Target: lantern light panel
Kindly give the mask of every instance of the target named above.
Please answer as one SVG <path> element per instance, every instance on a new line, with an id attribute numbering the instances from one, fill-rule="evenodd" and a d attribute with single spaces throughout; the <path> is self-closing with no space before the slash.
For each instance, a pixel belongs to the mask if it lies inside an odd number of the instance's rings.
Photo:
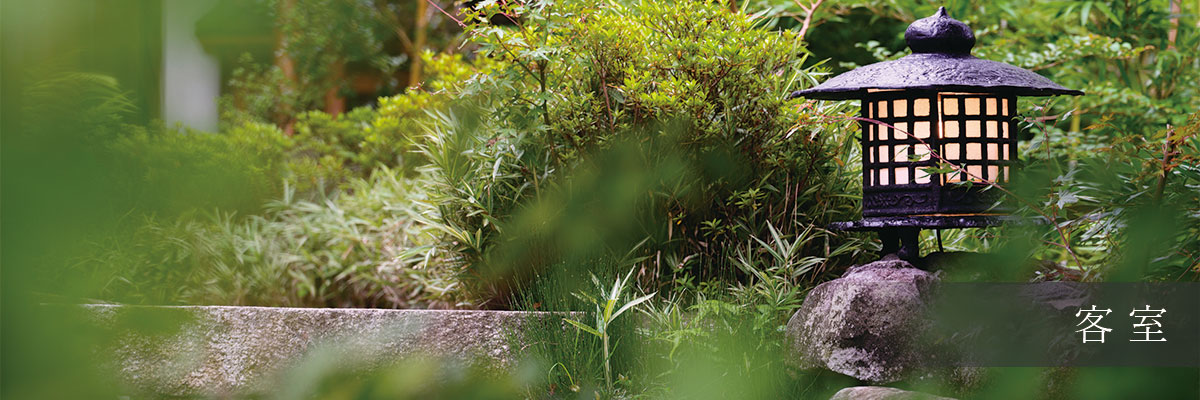
<path id="1" fill-rule="evenodd" d="M 863 123 L 865 168 L 864 186 L 925 185 L 946 185 L 969 180 L 976 182 L 990 181 L 1002 183 L 1007 182 L 1013 160 L 1017 159 L 1014 121 L 1016 96 L 1000 96 L 976 93 L 947 93 L 904 91 L 873 91 L 864 100 L 863 117 L 870 120 Z M 928 174 L 927 169 L 935 166 L 941 160 L 961 166 L 967 173 Z M 940 155 L 940 160 L 932 154 Z"/>

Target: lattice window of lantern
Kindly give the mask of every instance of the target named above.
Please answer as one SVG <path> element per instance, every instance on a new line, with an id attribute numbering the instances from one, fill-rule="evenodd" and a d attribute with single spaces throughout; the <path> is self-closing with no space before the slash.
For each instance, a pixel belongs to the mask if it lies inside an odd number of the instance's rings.
<path id="1" fill-rule="evenodd" d="M 1016 97 L 991 94 L 939 93 L 938 97 L 941 110 L 941 132 L 938 149 L 943 158 L 952 163 L 962 166 L 968 174 L 956 173 L 944 174 L 942 182 L 951 183 L 969 180 L 978 182 L 984 180 L 1007 183 L 1010 175 L 1010 168 L 1017 160 L 1016 124 L 1012 117 L 1016 114 Z"/>
<path id="2" fill-rule="evenodd" d="M 864 186 L 916 187 L 940 184 L 923 169 L 934 165 L 935 161 L 930 155 L 930 150 L 937 147 L 937 129 L 939 125 L 937 92 L 911 91 L 871 91 L 863 101 L 862 111 L 865 117 L 882 123 L 865 122 L 863 126 L 864 136 Z"/>

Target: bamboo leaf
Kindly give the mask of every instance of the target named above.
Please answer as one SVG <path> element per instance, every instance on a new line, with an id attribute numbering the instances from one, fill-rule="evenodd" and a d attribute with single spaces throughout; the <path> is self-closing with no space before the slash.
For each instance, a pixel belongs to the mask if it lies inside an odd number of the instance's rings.
<path id="1" fill-rule="evenodd" d="M 564 319 L 564 321 L 570 324 L 580 330 L 593 335 L 602 339 L 603 335 L 593 328 L 586 325 L 580 322 L 570 319 Z"/>
<path id="2" fill-rule="evenodd" d="M 1121 21 L 1117 18 L 1107 3 L 1100 2 L 1096 4 L 1097 9 L 1103 13 L 1107 17 L 1109 21 L 1113 22 L 1118 27 L 1122 27 Z"/>
<path id="3" fill-rule="evenodd" d="M 612 319 L 616 318 L 620 315 L 627 310 L 640 304 L 648 300 L 657 294 L 656 293 L 652 293 L 647 295 L 640 297 L 628 303 L 623 306 L 613 314 Z"/>

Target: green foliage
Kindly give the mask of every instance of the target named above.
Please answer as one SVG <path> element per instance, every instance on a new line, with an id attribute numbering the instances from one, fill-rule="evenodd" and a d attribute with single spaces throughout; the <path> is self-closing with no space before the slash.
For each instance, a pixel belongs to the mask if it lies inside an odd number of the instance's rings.
<path id="1" fill-rule="evenodd" d="M 610 291 L 606 289 L 594 275 L 590 276 L 600 295 L 597 299 L 585 293 L 574 293 L 580 299 L 592 303 L 595 307 L 595 323 L 591 326 L 572 319 L 563 320 L 581 331 L 597 337 L 602 341 L 602 355 L 604 362 L 605 380 L 606 388 L 611 392 L 613 388 L 610 345 L 610 332 L 609 328 L 620 315 L 653 298 L 656 293 L 646 295 L 638 297 L 618 306 L 624 295 L 633 273 L 633 269 L 623 278 L 617 277 Z"/>
<path id="2" fill-rule="evenodd" d="M 689 260 L 687 271 L 707 278 L 717 276 L 736 243 L 767 232 L 768 220 L 790 234 L 795 227 L 827 221 L 855 211 L 850 200 L 836 193 L 851 192 L 856 183 L 854 170 L 834 161 L 851 142 L 844 130 L 818 134 L 822 129 L 850 125 L 843 121 L 816 120 L 785 104 L 784 95 L 802 81 L 812 82 L 811 71 L 798 68 L 805 58 L 802 44 L 792 33 L 767 30 L 749 17 L 706 2 L 675 5 L 644 3 L 627 5 L 539 4 L 535 6 L 493 3 L 472 14 L 472 34 L 482 54 L 500 62 L 493 73 L 476 78 L 463 87 L 465 108 L 439 114 L 424 149 L 434 169 L 445 228 L 456 241 L 468 267 L 487 275 L 523 264 L 536 270 L 566 258 L 578 260 L 585 254 L 622 254 L 643 238 L 650 238 L 641 255 L 656 253 Z M 574 215 L 633 204 L 634 208 L 596 218 L 609 221 L 632 217 L 645 223 L 613 229 L 591 224 L 596 242 L 566 248 L 545 242 L 570 237 Z M 652 260 L 650 281 L 678 269 L 659 257 Z M 849 110 L 848 105 L 832 105 L 814 109 L 836 115 Z M 494 26 L 485 21 L 513 17 L 516 27 Z M 502 240 L 505 231 L 518 233 Z M 640 178 L 639 171 L 655 171 Z"/>
<path id="3" fill-rule="evenodd" d="M 133 303 L 388 307 L 498 307 L 560 311 L 596 308 L 597 323 L 544 326 L 529 351 L 537 378 L 472 385 L 466 372 L 420 363 L 379 370 L 363 366 L 336 372 L 318 359 L 297 370 L 295 396 L 449 396 L 537 388 L 530 397 L 605 393 L 644 397 L 776 398 L 781 392 L 816 398 L 853 383 L 844 378 L 786 370 L 783 326 L 810 287 L 879 251 L 868 235 L 826 231 L 826 222 L 857 218 L 860 171 L 854 102 L 786 102 L 786 92 L 816 84 L 835 68 L 906 55 L 899 35 L 910 20 L 931 14 L 936 5 L 908 0 L 834 2 L 809 9 L 793 1 L 742 2 L 738 8 L 710 2 L 484 2 L 467 13 L 471 56 L 424 53 L 424 85 L 337 116 L 315 111 L 328 89 L 346 84 L 328 79 L 336 62 L 369 63 L 386 72 L 413 60 L 386 56 L 378 19 L 407 7 L 393 2 L 306 2 L 282 25 L 301 76 L 293 83 L 277 67 L 251 66 L 236 74 L 221 133 L 122 125 L 133 103 L 111 77 L 81 73 L 42 76 L 26 85 L 21 132 L 5 135 L 5 232 L 5 265 L 5 281 L 6 305 L 19 289 Z M 1020 149 L 1027 166 L 1008 190 L 1027 216 L 1045 217 L 1050 225 L 927 233 L 923 247 L 993 253 L 980 266 L 946 276 L 951 280 L 1197 280 L 1200 274 L 1200 123 L 1198 87 L 1200 64 L 1195 5 L 1161 1 L 1057 2 L 1012 0 L 995 2 L 950 1 L 951 14 L 976 28 L 976 55 L 1033 69 L 1088 96 L 1020 102 L 1022 128 L 1031 138 Z M 961 397 L 1024 397 L 1041 394 L 1026 384 L 1037 371 L 1016 371 Z M 1096 397 L 1095 380 L 1112 380 L 1103 370 L 1062 377 L 1061 391 Z M 589 290 L 588 275 L 608 276 L 631 271 L 592 305 L 569 294 Z M 636 309 L 616 307 L 627 289 L 665 295 L 635 299 Z M 282 114 L 294 122 L 294 137 L 265 122 Z M 412 390 L 397 383 L 446 378 L 449 384 Z M 800 39 L 797 26 L 811 15 L 814 26 Z"/>
<path id="4" fill-rule="evenodd" d="M 374 354 L 351 343 L 335 342 L 318 347 L 281 378 L 278 389 L 269 394 L 269 398 L 282 399 L 431 399 L 514 399 L 531 398 L 527 388 L 540 382 L 542 377 L 537 370 L 530 368 L 503 370 L 483 367 L 482 363 L 468 364 L 457 360 L 417 357 L 398 363 L 390 363 Z"/>
<path id="5" fill-rule="evenodd" d="M 418 150 L 422 138 L 422 125 L 427 110 L 443 109 L 460 82 L 478 73 L 486 73 L 489 63 L 481 62 L 476 66 L 467 64 L 460 55 L 438 55 L 425 53 L 425 69 L 428 79 L 424 89 L 415 89 L 399 95 L 380 98 L 377 108 L 362 107 L 336 117 L 315 110 L 300 114 L 297 120 L 293 161 L 297 164 L 290 169 L 298 175 L 293 179 L 301 185 L 312 184 L 317 188 L 334 189 L 349 176 L 366 177 L 375 169 L 382 167 L 400 170 L 409 176 L 414 176 L 417 168 L 429 163 Z M 304 164 L 311 165 L 306 174 Z"/>
<path id="6" fill-rule="evenodd" d="M 36 72 L 24 92 L 22 112 L 24 119 L 23 134 L 30 135 L 53 133 L 62 134 L 76 134 L 80 136 L 71 139 L 95 140 L 99 134 L 112 134 L 112 129 L 123 122 L 123 117 L 135 110 L 133 103 L 114 78 L 99 74 L 51 70 Z M 63 127 L 59 124 L 64 122 L 75 125 Z M 65 92 L 72 92 L 73 96 L 61 96 Z M 61 119 L 66 115 L 73 115 L 68 119 Z"/>
<path id="7" fill-rule="evenodd" d="M 386 96 L 406 92 L 411 88 L 426 87 L 425 54 L 432 49 L 444 49 L 443 54 L 454 54 L 461 28 L 446 21 L 441 13 L 431 12 L 436 2 L 397 0 L 222 0 L 236 5 L 217 6 L 227 12 L 248 13 L 249 9 L 271 19 L 243 23 L 271 24 L 266 30 L 273 36 L 268 59 L 264 50 L 253 56 L 248 45 L 222 47 L 224 51 L 235 54 L 222 54 L 234 67 L 222 104 L 223 122 L 248 119 L 279 122 L 313 110 L 329 110 L 331 96 L 350 98 L 351 104 L 361 104 L 352 97 L 365 94 L 366 100 L 378 95 Z M 247 34 L 237 31 L 236 23 L 226 27 L 214 23 L 209 34 L 220 37 Z M 246 17 L 217 15 L 213 19 Z"/>
<path id="8" fill-rule="evenodd" d="M 428 56 L 429 91 L 418 90 L 382 99 L 379 110 L 363 107 L 335 118 L 318 111 L 299 115 L 295 136 L 289 137 L 273 125 L 245 120 L 216 134 L 169 128 L 107 125 L 111 132 L 86 142 L 100 150 L 102 166 L 96 173 L 113 188 L 104 204 L 125 217 L 118 221 L 123 233 L 86 238 L 87 248 L 72 271 L 47 275 L 47 282 L 79 271 L 101 283 L 100 298 L 143 304 L 238 304 L 316 306 L 457 307 L 471 300 L 461 293 L 454 266 L 446 262 L 457 256 L 446 252 L 430 221 L 438 219 L 436 208 L 424 208 L 427 194 L 420 184 L 418 167 L 426 163 L 415 150 L 423 110 L 440 107 L 454 83 L 478 71 L 457 56 Z"/>
<path id="9" fill-rule="evenodd" d="M 115 166 L 120 175 L 113 177 L 112 182 L 120 184 L 127 206 L 141 212 L 166 211 L 172 213 L 185 212 L 199 204 L 231 211 L 257 212 L 265 200 L 275 196 L 281 191 L 287 147 L 293 142 L 273 126 L 265 124 L 248 124 L 217 134 L 180 129 L 127 127 L 128 132 L 104 144 L 111 151 Z"/>
<path id="10" fill-rule="evenodd" d="M 486 61 L 468 65 L 460 55 L 435 55 L 425 52 L 423 63 L 427 81 L 424 88 L 410 90 L 402 94 L 380 98 L 377 107 L 360 107 L 337 116 L 318 111 L 299 112 L 295 118 L 295 136 L 275 140 L 285 140 L 283 148 L 286 155 L 280 169 L 295 189 L 305 198 L 315 194 L 331 194 L 342 189 L 343 184 L 353 178 L 367 178 L 377 168 L 387 168 L 399 171 L 410 177 L 415 177 L 418 168 L 428 163 L 418 150 L 426 111 L 445 108 L 452 92 L 460 82 L 478 73 L 486 72 L 490 65 Z M 242 115 L 226 115 L 226 126 L 222 131 L 234 133 L 248 129 L 252 130 L 264 125 L 259 119 Z"/>
<path id="11" fill-rule="evenodd" d="M 1037 182 L 1043 186 L 1030 195 L 1040 195 L 1061 218 L 1060 226 L 1069 232 L 1075 250 L 1085 261 L 1085 278 L 1101 278 L 1123 281 L 1196 279 L 1200 256 L 1194 249 L 1200 246 L 1200 222 L 1197 218 L 1200 202 L 1196 189 L 1200 186 L 1200 176 L 1195 167 L 1200 159 L 1200 114 L 1193 114 L 1186 125 L 1140 135 L 1120 136 L 1090 156 L 1080 156 L 1076 164 L 1060 167 L 1050 162 L 1042 164 L 1057 174 L 1041 176 Z"/>
<path id="12" fill-rule="evenodd" d="M 412 197 L 421 195 L 401 175 L 388 169 L 378 169 L 369 180 L 353 179 L 347 190 L 333 198 L 315 202 L 294 199 L 289 188 L 282 199 L 268 204 L 265 214 L 239 218 L 227 213 L 189 215 L 179 219 L 134 221 L 131 235 L 97 243 L 99 257 L 84 261 L 97 271 L 119 271 L 117 276 L 101 277 L 110 283 L 102 291 L 105 298 L 132 303 L 228 304 L 327 307 L 456 307 L 461 296 L 453 268 L 447 267 L 433 248 L 438 240 L 431 228 L 411 217 Z"/>
<path id="13" fill-rule="evenodd" d="M 1196 279 L 1200 260 L 1190 249 L 1196 247 L 1196 180 L 1189 167 L 1199 155 L 1194 129 L 1196 119 L 1200 41 L 1194 4 L 1175 3 L 1183 12 L 1170 14 L 1170 2 L 1128 1 L 1108 3 L 1086 2 L 1040 7 L 1021 13 L 1006 10 L 1002 18 L 1019 15 L 1021 19 L 981 21 L 984 39 L 977 54 L 1049 74 L 1056 82 L 1086 91 L 1086 96 L 1051 102 L 1024 103 L 1025 127 L 1033 137 L 1021 154 L 1028 161 L 1024 186 L 1015 189 L 1040 214 L 1054 220 L 1056 231 L 1045 232 L 1044 239 L 1059 246 L 1037 249 L 1037 258 L 1058 263 L 1049 274 L 1057 279 L 1105 279 L 1128 280 Z"/>
<path id="14" fill-rule="evenodd" d="M 385 52 L 385 43 L 393 34 L 393 27 L 378 8 L 369 2 L 338 0 L 252 0 L 241 6 L 262 11 L 273 19 L 258 23 L 272 23 L 276 42 L 272 52 L 273 57 L 288 57 L 288 67 L 283 67 L 271 59 L 257 61 L 247 53 L 238 55 L 238 64 L 229 83 L 232 95 L 228 97 L 223 111 L 230 115 L 240 115 L 263 120 L 271 120 L 278 115 L 296 114 L 325 107 L 326 94 L 331 90 L 340 94 L 349 93 L 344 73 L 335 70 L 344 69 L 346 64 L 354 64 L 377 69 L 377 75 L 391 75 L 404 59 L 396 59 Z"/>
<path id="15" fill-rule="evenodd" d="M 807 289 L 815 285 L 815 278 L 830 268 L 829 261 L 839 256 L 874 248 L 873 244 L 852 238 L 829 251 L 827 256 L 805 255 L 799 252 L 806 247 L 813 247 L 818 240 L 829 244 L 831 235 L 812 227 L 794 237 L 786 237 L 772 225 L 767 224 L 771 237 L 764 239 L 751 236 L 751 241 L 737 248 L 737 256 L 730 261 L 750 279 L 732 284 L 729 290 L 737 304 L 753 304 L 759 313 L 759 318 L 775 321 L 771 328 L 781 328 L 783 323 L 799 306 Z"/>

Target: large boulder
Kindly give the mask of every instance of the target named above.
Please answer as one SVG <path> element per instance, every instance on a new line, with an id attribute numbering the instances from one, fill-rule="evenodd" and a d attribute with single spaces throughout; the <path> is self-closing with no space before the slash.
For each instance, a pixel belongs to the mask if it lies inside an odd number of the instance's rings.
<path id="1" fill-rule="evenodd" d="M 801 369 L 823 368 L 865 381 L 877 383 L 889 383 L 903 379 L 921 365 L 928 353 L 913 339 L 920 337 L 926 326 L 925 312 L 928 292 L 939 279 L 936 275 L 914 267 L 910 263 L 888 255 L 881 260 L 850 268 L 843 277 L 819 285 L 809 293 L 800 309 L 794 314 L 787 326 L 788 341 L 792 346 L 789 363 Z"/>

